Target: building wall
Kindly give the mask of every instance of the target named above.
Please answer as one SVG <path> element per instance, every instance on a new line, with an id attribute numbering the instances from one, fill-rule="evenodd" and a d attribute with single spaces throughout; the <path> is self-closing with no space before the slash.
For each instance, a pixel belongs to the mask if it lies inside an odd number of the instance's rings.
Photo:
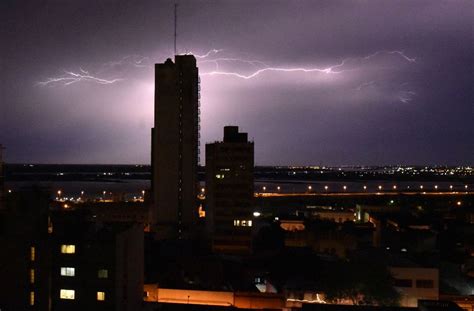
<path id="1" fill-rule="evenodd" d="M 3 147 L 0 143 L 0 211 L 3 207 L 4 209 L 4 194 L 5 196 L 4 190 L 5 192 L 4 185 L 4 171 L 3 152 Z"/>
<path id="2" fill-rule="evenodd" d="M 48 279 L 50 267 L 50 244 L 48 235 L 48 195 L 37 189 L 28 191 L 11 193 L 4 210 L 0 211 L 0 244 L 1 248 L 0 255 L 0 310 L 47 310 L 49 303 L 50 284 Z"/>
<path id="3" fill-rule="evenodd" d="M 349 221 L 353 222 L 355 219 L 354 213 L 352 212 L 340 211 L 318 211 L 314 212 L 314 215 L 324 220 L 328 220 L 339 223 L 343 223 L 347 221 Z"/>
<path id="4" fill-rule="evenodd" d="M 165 238 L 183 236 L 192 228 L 197 218 L 197 175 L 199 135 L 199 83 L 198 70 L 194 56 L 190 55 L 175 56 L 175 64 L 170 60 L 155 66 L 155 126 L 152 130 L 152 166 L 153 216 L 158 236 Z"/>
<path id="5" fill-rule="evenodd" d="M 71 214 L 69 219 L 64 219 L 65 215 L 58 215 L 52 220 L 55 225 L 53 236 L 54 244 L 52 251 L 53 263 L 51 271 L 51 277 L 52 289 L 51 293 L 52 305 L 52 310 L 139 310 L 141 306 L 143 283 L 143 228 L 141 224 L 114 224 L 94 223 L 87 221 L 87 217 Z M 61 290 L 74 290 L 74 299 L 64 299 L 61 295 Z M 63 253 L 63 245 L 74 245 L 74 251 L 70 253 Z M 72 275 L 63 275 L 62 268 L 74 268 Z M 99 295 L 104 295 L 100 300 Z"/>
<path id="6" fill-rule="evenodd" d="M 438 300 L 439 296 L 439 270 L 434 268 L 412 267 L 389 267 L 390 271 L 395 280 L 395 288 L 401 293 L 402 297 L 400 302 L 401 306 L 410 307 L 417 307 L 419 299 L 432 300 Z"/>
<path id="7" fill-rule="evenodd" d="M 245 133 L 245 140 L 218 142 L 206 145 L 206 221 L 212 238 L 213 250 L 217 252 L 240 253 L 247 253 L 251 251 L 251 238 L 253 222 L 253 178 L 254 156 L 254 144 L 247 141 Z M 244 134 L 237 130 L 236 135 Z"/>
<path id="8" fill-rule="evenodd" d="M 237 308 L 256 309 L 281 309 L 285 307 L 285 298 L 277 294 L 259 293 L 231 292 L 219 291 L 191 290 L 179 289 L 159 288 L 154 284 L 145 284 L 144 289 L 146 294 L 144 298 L 144 302 L 154 302 L 180 304 L 209 305 L 218 306 L 233 306 Z"/>
<path id="9" fill-rule="evenodd" d="M 120 233 L 117 238 L 116 259 L 116 267 L 115 278 L 116 276 L 115 290 L 117 293 L 121 291 L 122 295 L 116 295 L 116 310 L 121 311 L 128 311 L 139 310 L 142 304 L 144 277 L 144 261 L 143 257 L 144 251 L 144 242 L 143 229 L 141 225 L 137 224 L 128 230 Z"/>

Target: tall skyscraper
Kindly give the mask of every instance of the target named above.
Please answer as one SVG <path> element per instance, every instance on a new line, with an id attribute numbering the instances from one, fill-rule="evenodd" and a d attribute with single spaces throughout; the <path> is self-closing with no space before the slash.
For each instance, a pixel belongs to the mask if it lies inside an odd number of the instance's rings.
<path id="1" fill-rule="evenodd" d="M 191 55 L 176 55 L 174 64 L 171 59 L 167 59 L 165 63 L 155 65 L 155 103 L 154 126 L 152 130 L 152 182 L 153 202 L 152 215 L 155 231 L 158 238 L 184 238 L 196 222 L 198 212 L 197 203 L 197 168 L 199 161 L 199 83 L 198 70 L 195 57 Z"/>
<path id="2" fill-rule="evenodd" d="M 215 252 L 230 253 L 247 253 L 251 252 L 253 206 L 254 182 L 253 176 L 254 160 L 254 143 L 248 141 L 247 133 L 239 133 L 237 126 L 225 126 L 224 131 L 224 141 L 206 144 L 206 220 L 212 239 L 212 247 Z"/>

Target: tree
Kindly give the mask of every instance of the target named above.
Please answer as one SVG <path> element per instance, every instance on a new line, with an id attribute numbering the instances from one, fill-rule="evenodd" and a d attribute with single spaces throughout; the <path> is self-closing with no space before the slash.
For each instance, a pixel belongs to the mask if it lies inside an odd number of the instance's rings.
<path id="1" fill-rule="evenodd" d="M 327 271 L 325 275 L 326 281 L 325 291 L 327 300 L 332 301 L 339 299 L 349 299 L 354 304 L 389 306 L 390 305 L 398 305 L 400 299 L 400 295 L 393 286 L 393 280 L 388 270 L 384 265 L 374 264 L 343 262 L 339 262 L 333 264 Z"/>

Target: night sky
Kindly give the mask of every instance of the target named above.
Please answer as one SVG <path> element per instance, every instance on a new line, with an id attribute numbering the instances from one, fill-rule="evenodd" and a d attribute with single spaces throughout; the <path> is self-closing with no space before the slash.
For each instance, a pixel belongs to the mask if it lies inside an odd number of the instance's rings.
<path id="1" fill-rule="evenodd" d="M 474 164 L 474 44 L 473 39 L 474 1 L 379 1 L 302 1 L 267 1 L 179 1 L 178 32 L 178 52 L 197 54 L 201 77 L 201 151 L 206 143 L 222 139 L 222 126 L 237 125 L 255 141 L 256 165 L 285 165 Z M 153 125 L 153 65 L 173 56 L 173 1 L 114 1 L 108 0 L 4 1 L 0 2 L 1 49 L 0 122 L 0 143 L 6 147 L 6 161 L 13 163 L 150 163 L 150 129 Z"/>

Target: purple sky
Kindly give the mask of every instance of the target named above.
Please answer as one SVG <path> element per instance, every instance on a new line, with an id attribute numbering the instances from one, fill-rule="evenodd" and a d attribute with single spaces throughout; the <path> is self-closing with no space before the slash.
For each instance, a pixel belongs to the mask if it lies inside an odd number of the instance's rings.
<path id="1" fill-rule="evenodd" d="M 201 150 L 205 143 L 222 139 L 223 125 L 238 125 L 255 140 L 256 163 L 260 165 L 320 164 L 324 165 L 427 164 L 474 164 L 474 68 L 473 1 L 379 1 L 313 1 L 230 1 L 179 1 L 178 49 L 180 53 L 192 52 L 197 55 L 201 76 Z M 173 1 L 122 1 L 102 0 L 12 1 L 0 2 L 1 49 L 0 122 L 0 143 L 6 145 L 6 162 L 55 163 L 150 163 L 150 129 L 153 125 L 153 63 L 162 62 L 173 54 Z"/>

